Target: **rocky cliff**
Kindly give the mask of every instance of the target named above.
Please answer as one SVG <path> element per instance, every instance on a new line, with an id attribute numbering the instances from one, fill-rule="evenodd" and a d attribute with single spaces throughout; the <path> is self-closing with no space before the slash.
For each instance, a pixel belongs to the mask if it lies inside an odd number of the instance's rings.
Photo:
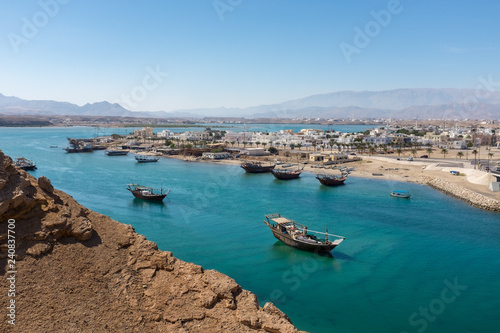
<path id="1" fill-rule="evenodd" d="M 46 177 L 35 178 L 14 166 L 11 159 L 0 152 L 0 284 L 1 332 L 257 332 L 297 332 L 287 316 L 269 302 L 261 309 L 255 295 L 239 286 L 233 279 L 214 270 L 204 270 L 201 266 L 176 259 L 170 252 L 158 250 L 156 244 L 137 234 L 131 226 L 122 224 L 82 206 L 66 193 L 56 190 Z M 13 299 L 15 303 L 15 327 L 8 322 L 13 316 L 7 317 Z M 15 267 L 8 259 L 15 248 Z M 15 295 L 7 294 L 12 289 Z"/>

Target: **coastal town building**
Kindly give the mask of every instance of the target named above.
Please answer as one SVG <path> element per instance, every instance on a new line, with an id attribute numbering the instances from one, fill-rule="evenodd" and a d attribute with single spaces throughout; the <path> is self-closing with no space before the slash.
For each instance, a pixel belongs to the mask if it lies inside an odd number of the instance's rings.
<path id="1" fill-rule="evenodd" d="M 134 132 L 134 136 L 143 138 L 152 137 L 153 135 L 153 127 L 143 127 L 145 128 L 135 130 Z"/>
<path id="2" fill-rule="evenodd" d="M 202 152 L 202 157 L 205 158 L 215 160 L 217 160 L 230 158 L 233 156 L 229 153 L 227 152 L 204 152 L 203 154 Z"/>

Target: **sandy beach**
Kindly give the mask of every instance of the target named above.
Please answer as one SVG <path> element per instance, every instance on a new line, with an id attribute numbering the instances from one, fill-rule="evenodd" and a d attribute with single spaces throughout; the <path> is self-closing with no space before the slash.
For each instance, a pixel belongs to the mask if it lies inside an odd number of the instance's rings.
<path id="1" fill-rule="evenodd" d="M 406 157 L 399 160 L 395 157 L 390 157 L 358 155 L 363 160 L 345 163 L 346 167 L 356 167 L 349 176 L 366 178 L 381 179 L 417 183 L 430 186 L 480 208 L 498 211 L 500 207 L 500 192 L 493 192 L 489 189 L 490 183 L 496 179 L 489 173 L 471 168 L 463 161 L 448 159 L 417 159 L 409 162 Z M 211 160 L 179 155 L 168 156 L 186 161 L 225 164 L 239 165 L 244 161 L 258 161 L 272 163 L 276 159 L 296 164 L 297 160 L 285 159 L 280 156 L 257 157 L 219 160 Z M 461 195 L 462 189 L 468 190 L 472 192 L 493 200 L 488 202 L 488 208 L 469 200 L 470 195 Z M 314 163 L 309 162 L 304 165 L 304 171 L 316 174 L 338 174 L 341 172 L 334 169 L 314 168 Z M 443 184 L 449 185 L 455 189 L 450 191 L 438 186 L 436 180 Z M 450 174 L 451 170 L 460 172 L 458 176 Z"/>

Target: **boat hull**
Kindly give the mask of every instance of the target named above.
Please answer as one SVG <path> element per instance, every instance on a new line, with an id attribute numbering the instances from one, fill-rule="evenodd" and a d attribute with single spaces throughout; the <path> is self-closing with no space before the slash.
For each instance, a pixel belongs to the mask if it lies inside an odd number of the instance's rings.
<path id="1" fill-rule="evenodd" d="M 146 158 L 142 157 L 137 157 L 135 158 L 138 163 L 154 163 L 159 161 L 159 158 L 155 157 L 148 157 Z"/>
<path id="2" fill-rule="evenodd" d="M 274 168 L 275 167 L 274 165 L 268 166 L 257 166 L 245 164 L 240 166 L 248 173 L 266 173 L 271 172 Z"/>
<path id="3" fill-rule="evenodd" d="M 407 199 L 411 198 L 410 197 L 410 195 L 403 195 L 391 193 L 390 195 L 393 197 Z"/>
<path id="4" fill-rule="evenodd" d="M 313 244 L 302 242 L 292 238 L 289 234 L 285 234 L 279 230 L 269 225 L 268 226 L 272 232 L 275 237 L 279 240 L 288 245 L 302 250 L 316 252 L 329 252 L 335 248 L 338 244 Z"/>
<path id="5" fill-rule="evenodd" d="M 286 180 L 295 179 L 300 177 L 301 172 L 285 173 L 273 170 L 271 172 L 276 179 L 282 180 Z"/>
<path id="6" fill-rule="evenodd" d="M 136 162 L 141 163 L 154 163 L 159 161 L 157 160 L 139 160 Z"/>
<path id="7" fill-rule="evenodd" d="M 26 171 L 33 171 L 37 169 L 38 168 L 34 165 L 30 166 L 21 166 L 20 168 Z"/>
<path id="8" fill-rule="evenodd" d="M 142 191 L 137 191 L 129 189 L 128 189 L 136 198 L 151 201 L 163 201 L 163 200 L 167 195 L 168 194 L 163 194 L 145 195 L 140 192 Z"/>
<path id="9" fill-rule="evenodd" d="M 123 156 L 127 155 L 129 151 L 127 150 L 125 151 L 107 151 L 105 152 L 107 156 Z"/>
<path id="10" fill-rule="evenodd" d="M 65 148 L 64 150 L 68 153 L 89 153 L 93 152 L 93 148 Z"/>
<path id="11" fill-rule="evenodd" d="M 346 183 L 344 183 L 347 178 L 343 177 L 344 178 L 330 178 L 320 177 L 316 177 L 316 179 L 318 179 L 322 185 L 329 186 L 336 186 L 343 185 Z"/>

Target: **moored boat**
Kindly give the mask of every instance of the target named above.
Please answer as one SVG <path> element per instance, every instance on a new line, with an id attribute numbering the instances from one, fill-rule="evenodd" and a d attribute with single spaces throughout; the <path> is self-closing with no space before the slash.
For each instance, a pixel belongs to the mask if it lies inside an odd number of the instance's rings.
<path id="1" fill-rule="evenodd" d="M 345 181 L 347 178 L 347 174 L 342 173 L 344 174 L 338 175 L 332 175 L 320 174 L 316 176 L 316 180 L 317 178 L 320 182 L 320 183 L 326 186 L 334 186 L 343 185 Z"/>
<path id="2" fill-rule="evenodd" d="M 265 166 L 260 162 L 249 162 L 241 164 L 241 168 L 242 168 L 248 173 L 264 173 L 271 172 L 275 167 L 275 165 L 271 165 Z"/>
<path id="3" fill-rule="evenodd" d="M 158 162 L 159 158 L 157 157 L 141 155 L 137 155 L 139 156 L 135 156 L 136 161 L 139 163 L 145 163 Z"/>
<path id="4" fill-rule="evenodd" d="M 92 145 L 83 139 L 78 139 L 68 138 L 69 143 L 68 147 L 63 149 L 68 153 L 82 153 L 93 152 L 94 149 Z"/>
<path id="5" fill-rule="evenodd" d="M 273 234 L 277 239 L 290 246 L 304 250 L 318 252 L 329 252 L 343 241 L 346 237 L 330 234 L 328 232 L 328 228 L 325 233 L 316 231 L 308 230 L 307 226 L 301 224 L 282 216 L 278 213 L 265 215 L 264 223 L 270 228 Z M 329 240 L 329 237 L 334 240 Z"/>
<path id="6" fill-rule="evenodd" d="M 127 185 L 127 190 L 129 190 L 134 196 L 134 197 L 145 200 L 157 201 L 161 201 L 169 194 L 170 190 L 165 191 L 161 188 L 158 190 L 152 189 L 152 188 L 132 183 Z"/>
<path id="7" fill-rule="evenodd" d="M 276 169 L 271 170 L 271 171 L 275 178 L 282 180 L 286 180 L 299 178 L 299 177 L 302 172 L 302 170 L 290 170 Z"/>
<path id="8" fill-rule="evenodd" d="M 23 157 L 17 157 L 15 161 L 15 165 L 21 169 L 29 171 L 36 170 L 37 168 L 35 163 Z"/>
<path id="9" fill-rule="evenodd" d="M 393 197 L 402 198 L 404 198 L 409 199 L 411 195 L 410 194 L 408 191 L 402 191 L 394 190 L 396 191 L 392 191 L 390 195 Z"/>
<path id="10" fill-rule="evenodd" d="M 93 152 L 93 147 L 90 145 L 86 145 L 84 146 L 71 146 L 63 149 L 68 153 L 82 153 Z"/>
<path id="11" fill-rule="evenodd" d="M 128 154 L 129 152 L 129 150 L 123 150 L 125 149 L 120 150 L 112 149 L 108 149 L 110 150 L 106 150 L 105 153 L 108 156 L 123 156 Z"/>

